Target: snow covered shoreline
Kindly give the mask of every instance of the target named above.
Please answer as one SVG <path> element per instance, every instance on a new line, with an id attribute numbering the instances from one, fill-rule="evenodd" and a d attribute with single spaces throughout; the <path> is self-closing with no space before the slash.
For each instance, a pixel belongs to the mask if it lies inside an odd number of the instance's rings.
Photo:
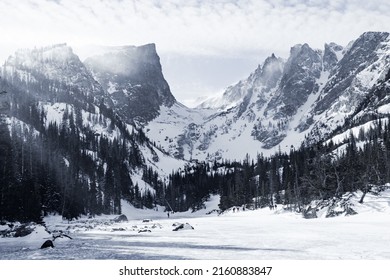
<path id="1" fill-rule="evenodd" d="M 358 207 L 358 215 L 329 218 L 303 219 L 301 215 L 285 211 L 280 205 L 277 210 L 261 209 L 252 211 L 226 212 L 220 215 L 216 213 L 205 214 L 216 207 L 216 198 L 207 204 L 207 208 L 199 212 L 192 213 L 188 212 L 171 215 L 169 219 L 163 211 L 139 210 L 124 206 L 123 212 L 128 216 L 129 221 L 117 223 L 107 222 L 114 217 L 107 216 L 96 219 L 94 223 L 81 220 L 69 223 L 57 217 L 51 217 L 45 221 L 48 228 L 67 231 L 73 239 L 59 238 L 55 239 L 55 248 L 39 249 L 43 242 L 51 237 L 41 226 L 33 233 L 24 237 L 14 238 L 0 238 L 0 259 L 16 260 L 21 259 L 126 259 L 147 260 L 200 259 L 228 260 L 237 259 L 302 260 L 375 259 L 390 260 L 390 191 L 386 190 L 378 196 L 370 194 L 365 198 L 365 203 Z M 174 225 L 180 223 L 189 223 L 195 230 L 173 231 Z"/>

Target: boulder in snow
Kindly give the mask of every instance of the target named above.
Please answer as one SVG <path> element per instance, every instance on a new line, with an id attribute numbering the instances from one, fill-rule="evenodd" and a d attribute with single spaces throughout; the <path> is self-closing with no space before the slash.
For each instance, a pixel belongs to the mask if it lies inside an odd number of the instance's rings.
<path id="1" fill-rule="evenodd" d="M 181 224 L 174 229 L 173 230 L 173 231 L 186 230 L 194 230 L 194 228 L 188 223 L 184 223 L 186 224 Z"/>
<path id="2" fill-rule="evenodd" d="M 123 214 L 119 216 L 114 219 L 114 222 L 127 222 L 128 220 L 126 215 Z"/>
<path id="3" fill-rule="evenodd" d="M 112 228 L 113 233 L 114 232 L 119 231 L 125 231 L 125 229 L 123 228 Z"/>
<path id="4" fill-rule="evenodd" d="M 54 248 L 54 245 L 52 240 L 47 240 L 42 244 L 41 249 L 52 247 L 50 248 Z"/>
<path id="5" fill-rule="evenodd" d="M 306 219 L 310 219 L 317 218 L 316 208 L 312 208 L 310 205 L 308 208 L 303 210 L 303 217 Z"/>
<path id="6" fill-rule="evenodd" d="M 35 225 L 31 224 L 23 224 L 15 228 L 14 237 L 22 237 L 26 236 L 30 234 L 34 231 L 35 227 Z"/>
<path id="7" fill-rule="evenodd" d="M 347 207 L 346 210 L 346 216 L 353 215 L 359 214 L 355 211 L 355 210 L 350 207 Z"/>

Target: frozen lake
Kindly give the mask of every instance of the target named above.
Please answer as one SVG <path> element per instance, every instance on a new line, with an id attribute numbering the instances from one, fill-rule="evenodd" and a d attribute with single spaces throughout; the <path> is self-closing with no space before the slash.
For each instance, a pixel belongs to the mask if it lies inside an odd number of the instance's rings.
<path id="1" fill-rule="evenodd" d="M 342 259 L 390 259 L 390 219 L 387 214 L 367 215 L 326 219 L 307 220 L 289 215 L 281 215 L 263 214 L 259 211 L 249 212 L 223 215 L 222 216 L 152 220 L 152 222 L 132 221 L 72 233 L 73 240 L 65 238 L 55 240 L 55 248 L 40 250 L 40 246 L 45 238 L 0 238 L 0 258 L 5 259 L 184 259 Z M 173 231 L 172 223 L 187 222 L 193 226 L 194 230 Z M 152 232 L 144 232 L 138 233 L 139 229 L 146 227 Z"/>
<path id="2" fill-rule="evenodd" d="M 55 248 L 40 250 L 40 245 L 51 236 L 41 228 L 28 236 L 21 238 L 0 238 L 0 259 L 135 259 L 139 260 L 150 259 L 213 259 L 217 260 L 240 259 L 275 259 L 279 260 L 294 259 L 298 260 L 377 259 L 390 260 L 390 220 L 389 201 L 387 197 L 373 198 L 367 197 L 367 203 L 359 209 L 359 215 L 332 218 L 304 219 L 299 215 L 281 209 L 277 210 L 264 209 L 252 211 L 229 212 L 218 216 L 217 214 L 206 215 L 206 210 L 195 214 L 190 213 L 174 214 L 168 219 L 164 212 L 124 209 L 129 218 L 129 222 L 110 223 L 102 218 L 92 221 L 86 220 L 73 222 L 69 224 L 58 217 L 52 217 L 46 221 L 50 228 L 67 231 L 73 239 L 59 238 L 54 241 Z M 172 231 L 177 223 L 189 223 L 195 230 Z M 146 217 L 152 221 L 143 221 Z"/>

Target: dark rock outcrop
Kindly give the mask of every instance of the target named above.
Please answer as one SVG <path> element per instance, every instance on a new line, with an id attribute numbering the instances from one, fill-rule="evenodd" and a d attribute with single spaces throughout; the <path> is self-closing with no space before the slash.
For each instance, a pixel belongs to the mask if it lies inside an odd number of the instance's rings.
<path id="1" fill-rule="evenodd" d="M 303 214 L 302 212 L 304 218 L 306 219 L 310 219 L 317 218 L 316 208 L 312 208 L 310 205 L 308 208 L 303 210 Z"/>
<path id="2" fill-rule="evenodd" d="M 40 248 L 40 249 L 49 248 L 49 247 L 54 248 L 54 245 L 52 240 L 46 240 L 42 245 Z"/>
<path id="3" fill-rule="evenodd" d="M 128 220 L 127 216 L 123 214 L 121 214 L 121 215 L 115 218 L 114 221 L 115 222 L 127 222 Z"/>
<path id="4" fill-rule="evenodd" d="M 151 232 L 151 230 L 147 229 L 141 229 L 137 232 L 139 233 L 142 233 Z"/>

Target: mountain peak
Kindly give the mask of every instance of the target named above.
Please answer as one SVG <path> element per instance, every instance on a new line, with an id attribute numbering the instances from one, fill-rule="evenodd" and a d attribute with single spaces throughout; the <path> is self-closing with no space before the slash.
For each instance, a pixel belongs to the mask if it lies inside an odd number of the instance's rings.
<path id="1" fill-rule="evenodd" d="M 34 66 L 29 64 L 52 62 L 63 62 L 67 60 L 72 59 L 77 57 L 73 52 L 72 48 L 65 43 L 60 43 L 62 44 L 57 44 L 43 47 L 39 48 L 27 49 L 20 49 L 16 51 L 14 55 L 10 57 L 10 59 L 14 58 L 16 60 L 25 63 L 27 67 Z"/>
<path id="2" fill-rule="evenodd" d="M 132 54 L 135 52 L 143 53 L 145 54 L 147 53 L 151 55 L 157 55 L 157 52 L 155 43 L 151 43 L 147 44 L 138 46 L 131 45 L 115 46 L 106 46 L 101 48 L 101 52 L 100 55 L 104 55 L 108 53 L 127 53 Z"/>
<path id="3" fill-rule="evenodd" d="M 361 55 L 363 60 L 364 58 L 365 53 L 369 52 L 370 53 L 374 53 L 381 44 L 389 40 L 389 33 L 387 32 L 365 32 L 357 39 L 355 40 L 348 50 L 349 53 L 354 54 L 356 53 Z M 371 60 L 367 58 L 366 60 Z"/>
<path id="4" fill-rule="evenodd" d="M 313 50 L 307 43 L 303 44 L 298 44 L 292 47 L 290 51 L 290 56 L 285 64 L 277 93 L 268 104 L 266 111 L 274 113 L 276 118 L 282 118 L 289 117 L 295 114 L 300 106 L 302 106 L 306 101 L 309 95 L 317 90 L 316 80 L 319 78 L 322 68 L 321 56 L 318 51 Z"/>
<path id="5" fill-rule="evenodd" d="M 15 54 L 10 56 L 6 62 L 7 71 L 10 73 L 14 71 L 18 71 L 24 75 L 33 77 L 37 75 L 46 77 L 47 79 L 54 80 L 71 85 L 77 84 L 91 88 L 95 82 L 77 55 L 73 52 L 72 48 L 65 43 L 30 49 L 20 49 L 15 52 Z M 38 79 L 40 77 L 34 77 Z"/>
<path id="6" fill-rule="evenodd" d="M 329 43 L 325 43 L 324 47 L 323 62 L 323 66 L 325 71 L 331 71 L 342 57 L 344 48 L 341 46 L 333 42 Z"/>
<path id="7" fill-rule="evenodd" d="M 152 51 L 157 52 L 156 49 L 156 44 L 154 43 L 150 43 L 143 45 L 139 46 L 139 48 L 143 49 L 141 48 L 147 49 Z"/>
<path id="8" fill-rule="evenodd" d="M 364 32 L 359 38 L 359 39 L 361 38 L 367 40 L 371 40 L 377 38 L 386 38 L 390 35 L 389 34 L 388 32 L 370 31 L 366 31 L 368 32 Z"/>
<path id="9" fill-rule="evenodd" d="M 271 63 L 275 61 L 278 61 L 278 59 L 273 52 L 272 54 L 265 59 L 264 64 L 265 65 Z"/>
<path id="10" fill-rule="evenodd" d="M 283 68 L 284 63 L 282 59 L 276 57 L 274 53 L 272 53 L 272 55 L 266 58 L 262 67 L 261 68 L 261 72 L 258 78 L 259 78 L 262 84 L 268 89 L 274 88 L 279 80 L 282 74 Z"/>
<path id="11" fill-rule="evenodd" d="M 102 54 L 89 57 L 85 61 L 86 65 L 113 100 L 122 117 L 128 120 L 136 118 L 143 123 L 147 122 L 157 116 L 161 105 L 169 107 L 173 105 L 176 101 L 171 92 L 168 84 L 163 75 L 159 57 L 156 51 L 156 45 L 153 43 L 137 47 L 133 46 L 105 47 Z"/>
<path id="12" fill-rule="evenodd" d="M 316 109 L 321 112 L 328 108 L 330 103 L 334 102 L 334 100 L 338 99 L 341 94 L 350 87 L 353 81 L 360 72 L 377 61 L 381 56 L 378 52 L 383 52 L 382 48 L 387 46 L 383 45 L 385 44 L 389 45 L 389 43 L 384 43 L 389 40 L 389 33 L 385 32 L 365 32 L 351 44 L 344 49 L 342 58 L 338 61 L 336 66 L 332 70 L 330 80 L 323 89 L 326 94 L 321 101 L 317 104 Z M 359 84 L 362 88 L 362 95 L 365 91 L 363 84 Z M 355 92 L 355 96 L 359 96 Z M 366 75 L 370 75 L 368 72 Z"/>

